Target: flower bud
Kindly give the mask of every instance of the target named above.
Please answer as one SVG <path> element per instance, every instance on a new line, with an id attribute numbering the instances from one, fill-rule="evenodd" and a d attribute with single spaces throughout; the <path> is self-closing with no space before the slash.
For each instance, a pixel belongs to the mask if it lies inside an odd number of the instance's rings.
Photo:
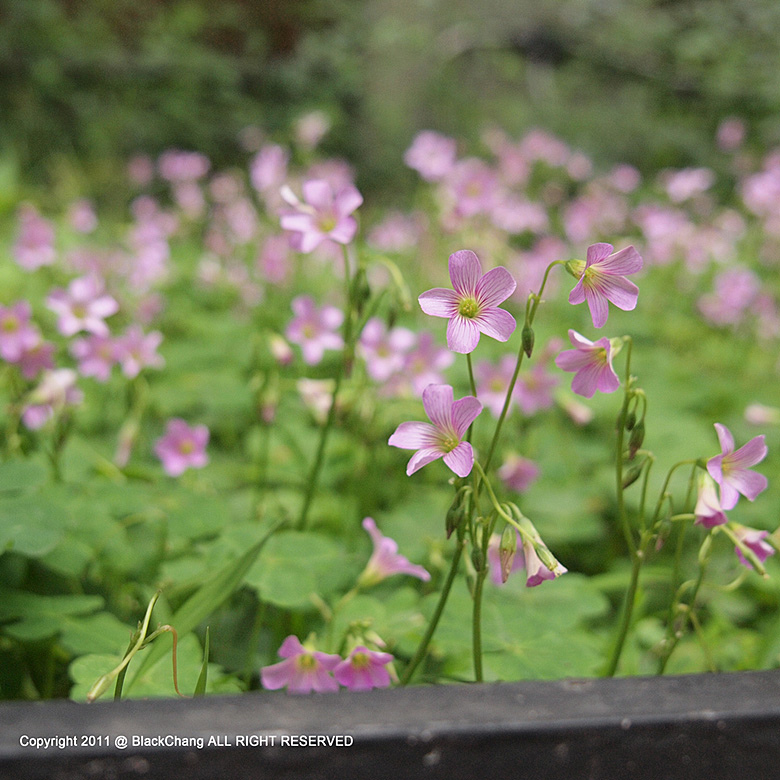
<path id="1" fill-rule="evenodd" d="M 623 477 L 622 488 L 625 489 L 637 481 L 641 474 L 642 470 L 642 465 L 635 465 L 626 471 Z"/>
<path id="2" fill-rule="evenodd" d="M 529 359 L 532 354 L 534 346 L 535 336 L 533 328 L 529 324 L 525 324 L 522 331 L 522 347 L 525 354 Z"/>
<path id="3" fill-rule="evenodd" d="M 579 280 L 582 276 L 586 267 L 586 263 L 581 260 L 572 259 L 564 263 L 564 267 L 567 272 L 576 279 Z"/>
<path id="4" fill-rule="evenodd" d="M 631 431 L 635 427 L 636 423 L 636 413 L 632 410 L 627 413 L 625 421 L 625 429 Z"/>
<path id="5" fill-rule="evenodd" d="M 633 459 L 644 441 L 645 428 L 643 420 L 640 420 L 634 427 L 631 433 L 628 446 L 629 448 L 629 459 Z"/>
<path id="6" fill-rule="evenodd" d="M 472 563 L 476 572 L 479 573 L 481 572 L 483 563 L 482 556 L 482 551 L 477 548 L 472 548 L 471 555 Z"/>
<path id="7" fill-rule="evenodd" d="M 499 556 L 502 582 L 506 583 L 511 572 L 517 548 L 517 533 L 512 526 L 506 525 L 503 531 L 499 547 Z"/>

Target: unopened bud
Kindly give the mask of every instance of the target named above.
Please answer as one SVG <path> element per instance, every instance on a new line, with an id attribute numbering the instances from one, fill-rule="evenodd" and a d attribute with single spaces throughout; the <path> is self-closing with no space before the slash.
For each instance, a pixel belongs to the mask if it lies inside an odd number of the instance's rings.
<path id="1" fill-rule="evenodd" d="M 645 428 L 644 423 L 641 419 L 634 427 L 631 433 L 628 446 L 629 448 L 629 459 L 633 459 L 644 441 Z"/>
<path id="2" fill-rule="evenodd" d="M 481 572 L 483 563 L 482 554 L 481 550 L 473 547 L 471 554 L 472 563 L 476 572 L 478 573 Z"/>
<path id="3" fill-rule="evenodd" d="M 358 270 L 353 287 L 354 305 L 359 315 L 361 313 L 365 304 L 370 299 L 371 291 L 367 278 L 365 269 L 362 268 Z"/>
<path id="4" fill-rule="evenodd" d="M 517 533 L 512 526 L 506 525 L 503 531 L 499 548 L 499 554 L 502 583 L 506 582 L 511 572 L 517 548 Z"/>
<path id="5" fill-rule="evenodd" d="M 636 423 L 636 413 L 633 411 L 629 411 L 626 416 L 625 423 L 625 429 L 631 431 L 635 427 Z"/>
<path id="6" fill-rule="evenodd" d="M 281 365 L 287 365 L 293 361 L 294 354 L 288 342 L 281 336 L 277 334 L 271 334 L 269 337 L 269 348 L 275 360 Z"/>
<path id="7" fill-rule="evenodd" d="M 451 537 L 452 533 L 460 527 L 467 513 L 470 492 L 470 488 L 463 487 L 458 490 L 452 503 L 447 512 L 445 519 L 445 525 L 447 540 Z"/>
<path id="8" fill-rule="evenodd" d="M 522 347 L 525 354 L 529 359 L 532 354 L 534 346 L 535 336 L 534 331 L 530 324 L 526 324 L 523 328 L 522 333 Z"/>
<path id="9" fill-rule="evenodd" d="M 567 272 L 576 279 L 579 280 L 582 276 L 586 267 L 585 261 L 573 259 L 564 263 L 564 267 Z"/>
<path id="10" fill-rule="evenodd" d="M 642 465 L 635 465 L 626 471 L 623 477 L 622 488 L 625 489 L 637 481 L 641 474 L 642 470 Z"/>

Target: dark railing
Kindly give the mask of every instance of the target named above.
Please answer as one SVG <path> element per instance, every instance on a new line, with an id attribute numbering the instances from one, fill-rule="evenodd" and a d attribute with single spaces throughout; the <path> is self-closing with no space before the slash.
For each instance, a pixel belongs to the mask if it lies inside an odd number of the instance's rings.
<path id="1" fill-rule="evenodd" d="M 85 705 L 68 702 L 10 703 L 0 706 L 0 778 L 31 780 L 156 779 L 233 780 L 321 778 L 325 780 L 424 778 L 458 779 L 653 780 L 765 780 L 780 776 L 780 675 L 779 671 L 658 678 L 634 678 L 437 687 L 296 697 L 276 693 L 186 700 L 157 700 Z M 302 746 L 302 740 L 318 741 L 326 744 Z"/>

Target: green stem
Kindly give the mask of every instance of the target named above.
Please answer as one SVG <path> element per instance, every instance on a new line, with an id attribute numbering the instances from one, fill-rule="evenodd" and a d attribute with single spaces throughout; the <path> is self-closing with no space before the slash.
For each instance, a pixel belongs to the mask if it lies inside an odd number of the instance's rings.
<path id="1" fill-rule="evenodd" d="M 623 481 L 624 435 L 628 408 L 632 398 L 630 366 L 632 345 L 632 340 L 627 337 L 626 373 L 624 387 L 624 399 L 618 418 L 615 467 L 616 475 L 616 489 L 618 508 L 618 514 L 626 545 L 632 556 L 636 558 L 637 549 L 627 515 L 625 504 Z"/>
<path id="2" fill-rule="evenodd" d="M 617 638 L 605 671 L 605 676 L 610 677 L 616 673 L 619 662 L 631 624 L 641 568 L 646 554 L 646 546 L 651 536 L 647 534 L 642 537 L 639 548 L 632 552 L 632 567 L 630 583 L 625 596 Z"/>
<path id="3" fill-rule="evenodd" d="M 328 414 L 324 425 L 322 429 L 314 461 L 307 480 L 307 489 L 297 526 L 298 530 L 306 530 L 308 523 L 309 513 L 317 488 L 329 436 L 334 423 L 339 393 L 344 379 L 351 371 L 354 355 L 353 332 L 353 306 L 352 281 L 350 277 L 349 260 L 346 246 L 344 246 L 344 266 L 346 306 L 343 331 L 343 337 L 344 343 L 342 359 L 337 371 Z"/>
<path id="4" fill-rule="evenodd" d="M 437 627 L 447 601 L 453 583 L 458 570 L 465 543 L 463 536 L 463 531 L 459 529 L 457 543 L 447 578 L 440 594 L 438 603 L 429 623 L 426 632 L 417 649 L 414 656 L 405 669 L 398 683 L 403 686 L 409 682 L 416 669 L 426 655 L 430 642 Z"/>

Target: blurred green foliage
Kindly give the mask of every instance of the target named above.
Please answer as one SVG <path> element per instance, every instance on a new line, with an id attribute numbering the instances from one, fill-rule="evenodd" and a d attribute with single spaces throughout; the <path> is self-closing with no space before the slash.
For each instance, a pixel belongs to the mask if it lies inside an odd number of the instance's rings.
<path id="1" fill-rule="evenodd" d="M 755 0 L 737 5 L 727 0 L 664 2 L 660 0 L 533 0 L 486 0 L 478 5 L 459 0 L 420 0 L 412 4 L 395 0 L 223 0 L 217 4 L 201 0 L 3 0 L 0 4 L 0 131 L 29 178 L 45 180 L 58 158 L 76 156 L 86 167 L 93 187 L 108 187 L 115 171 L 108 163 L 138 151 L 154 154 L 170 146 L 197 148 L 221 166 L 234 161 L 241 129 L 255 125 L 272 135 L 286 131 L 294 120 L 312 107 L 325 110 L 334 124 L 324 150 L 359 162 L 360 187 L 375 192 L 404 180 L 400 157 L 416 130 L 429 126 L 473 141 L 488 122 L 516 133 L 539 124 L 602 160 L 622 159 L 645 169 L 707 162 L 713 133 L 722 117 L 736 113 L 749 121 L 753 142 L 772 143 L 780 138 L 777 117 L 780 107 L 780 7 L 772 0 Z"/>

